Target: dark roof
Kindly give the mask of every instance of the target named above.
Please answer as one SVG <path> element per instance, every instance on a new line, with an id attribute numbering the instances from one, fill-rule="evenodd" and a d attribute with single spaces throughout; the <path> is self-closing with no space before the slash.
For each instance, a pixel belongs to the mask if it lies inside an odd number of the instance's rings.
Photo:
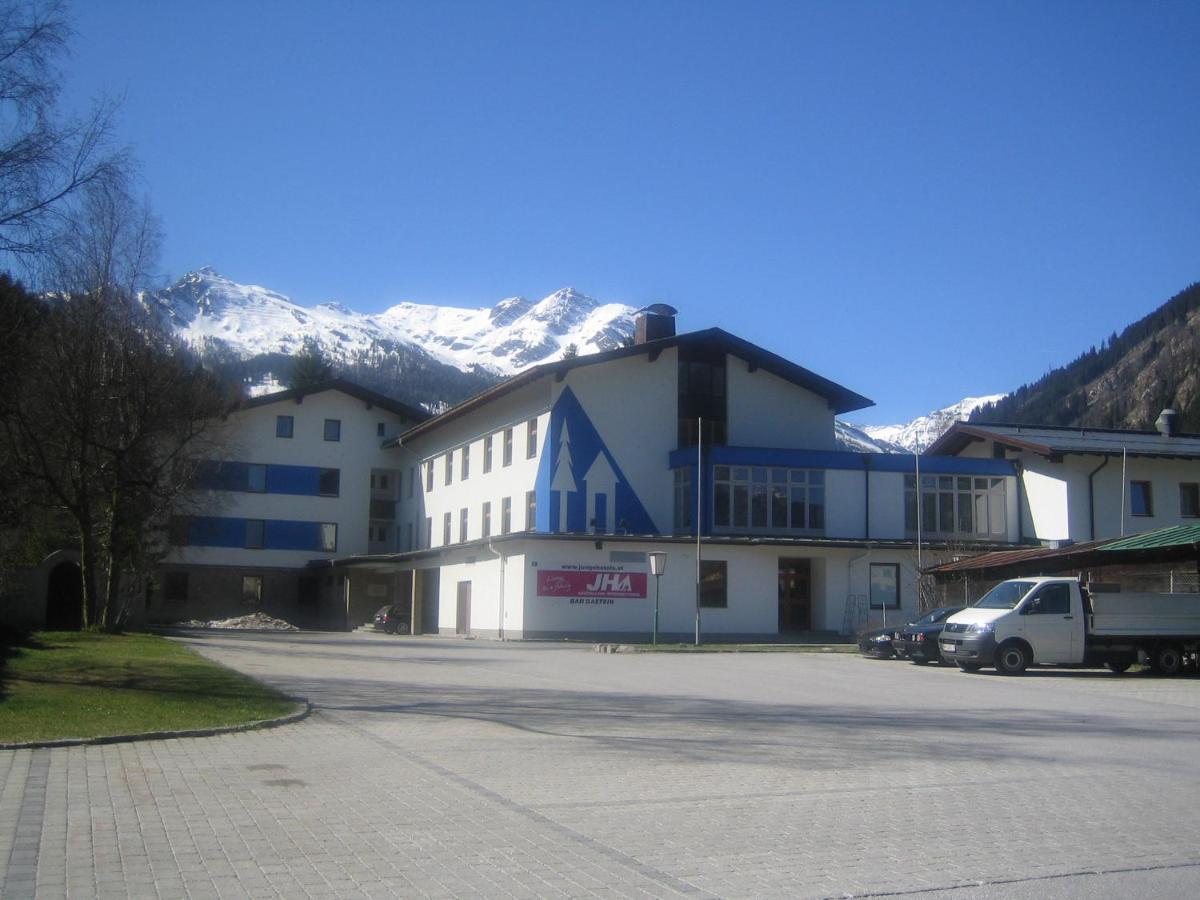
<path id="1" fill-rule="evenodd" d="M 722 351 L 742 359 L 755 368 L 761 368 L 783 379 L 813 392 L 827 400 L 836 414 L 842 414 L 875 405 L 873 401 L 760 347 L 717 328 L 682 334 L 603 352 L 561 360 L 534 366 L 424 422 L 401 435 L 400 440 L 406 441 L 433 430 L 494 400 L 548 375 L 562 375 L 574 369 L 643 354 L 655 357 L 665 349 L 676 347 Z"/>
<path id="2" fill-rule="evenodd" d="M 334 390 L 356 398 L 372 406 L 377 406 L 395 414 L 417 422 L 429 419 L 431 414 L 416 407 L 411 406 L 341 378 L 335 378 L 302 388 L 296 388 L 262 395 L 244 400 L 242 408 L 253 408 L 290 400 L 299 402 L 306 396 Z"/>
<path id="3" fill-rule="evenodd" d="M 1072 544 L 1059 548 L 1039 547 L 991 552 L 953 561 L 924 570 L 929 574 L 946 577 L 970 574 L 999 579 L 1060 572 L 1074 569 L 1126 564 L 1144 564 L 1200 560 L 1200 524 L 1164 528 L 1127 537 Z"/>
<path id="4" fill-rule="evenodd" d="M 975 440 L 993 440 L 1005 445 L 1047 457 L 1054 457 L 1066 454 L 1119 455 L 1184 458 L 1200 458 L 1200 435 L 1178 433 L 1168 436 L 1155 431 L 956 422 L 924 452 L 929 455 L 955 455 Z"/>

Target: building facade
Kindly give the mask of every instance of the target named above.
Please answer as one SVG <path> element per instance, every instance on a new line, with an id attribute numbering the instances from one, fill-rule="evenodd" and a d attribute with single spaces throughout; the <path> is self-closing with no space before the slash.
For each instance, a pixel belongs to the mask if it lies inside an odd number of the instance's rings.
<path id="1" fill-rule="evenodd" d="M 346 381 L 335 380 L 307 389 L 285 391 L 250 399 L 224 423 L 218 443 L 223 449 L 221 458 L 202 461 L 195 492 L 169 525 L 171 549 L 161 565 L 157 588 L 148 600 L 146 618 L 152 622 L 218 618 L 260 610 L 302 625 L 345 626 L 344 582 L 314 573 L 312 562 L 387 551 L 396 547 L 396 512 L 401 486 L 396 454 L 382 446 L 428 415 Z"/>
<path id="2" fill-rule="evenodd" d="M 410 598 L 415 630 L 511 638 L 643 639 L 652 629 L 657 594 L 659 631 L 667 640 L 694 636 L 698 617 L 703 636 L 747 640 L 806 632 L 850 633 L 870 620 L 912 618 L 919 608 L 916 573 L 921 552 L 1010 545 L 1020 540 L 1015 467 L 1009 460 L 948 456 L 926 462 L 910 456 L 854 453 L 837 449 L 834 416 L 871 405 L 865 397 L 718 329 L 675 336 L 672 322 L 654 321 L 637 329 L 642 342 L 619 350 L 538 366 L 402 434 L 389 448 L 405 471 L 397 518 L 401 528 L 395 552 L 340 557 L 326 567 L 349 578 L 351 598 L 365 585 L 388 583 L 389 596 Z M 653 584 L 648 554 L 666 553 L 666 572 Z"/>

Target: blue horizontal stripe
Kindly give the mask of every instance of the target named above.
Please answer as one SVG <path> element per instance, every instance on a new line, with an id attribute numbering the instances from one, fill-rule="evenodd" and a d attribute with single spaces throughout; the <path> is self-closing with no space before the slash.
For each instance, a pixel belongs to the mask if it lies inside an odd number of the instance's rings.
<path id="1" fill-rule="evenodd" d="M 320 485 L 321 467 L 274 464 L 267 464 L 265 493 L 302 496 L 321 496 Z M 251 463 L 236 461 L 206 461 L 201 463 L 193 480 L 194 486 L 201 489 L 241 492 L 249 491 L 249 470 Z"/>
<path id="2" fill-rule="evenodd" d="M 846 451 L 833 451 L 725 446 L 714 446 L 705 451 L 706 465 L 726 465 L 853 470 L 871 469 L 877 471 L 915 473 L 915 462 L 912 454 L 871 454 Z M 947 474 L 1013 476 L 1017 474 L 1014 462 L 1006 460 L 934 456 L 921 456 L 920 465 L 922 474 Z M 695 466 L 696 448 L 681 448 L 671 452 L 669 459 L 671 469 Z"/>
<path id="3" fill-rule="evenodd" d="M 246 531 L 248 519 L 240 517 L 206 517 L 200 516 L 189 519 L 188 542 L 190 546 L 207 547 L 246 548 Z M 282 550 L 321 551 L 320 522 L 284 520 L 264 520 L 263 539 L 263 549 Z"/>

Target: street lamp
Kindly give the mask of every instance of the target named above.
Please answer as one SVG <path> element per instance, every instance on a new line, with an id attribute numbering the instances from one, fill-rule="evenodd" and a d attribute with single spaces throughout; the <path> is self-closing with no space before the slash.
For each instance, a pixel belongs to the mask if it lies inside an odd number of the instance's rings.
<path id="1" fill-rule="evenodd" d="M 660 578 L 665 573 L 667 558 L 667 553 L 662 551 L 648 553 L 651 573 L 655 578 L 655 586 L 656 584 L 653 624 L 652 641 L 653 646 L 657 644 L 659 613 Z"/>

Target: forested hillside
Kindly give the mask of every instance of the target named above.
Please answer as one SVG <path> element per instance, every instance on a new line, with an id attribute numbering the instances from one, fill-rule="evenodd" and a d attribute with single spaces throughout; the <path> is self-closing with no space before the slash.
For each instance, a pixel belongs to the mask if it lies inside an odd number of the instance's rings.
<path id="1" fill-rule="evenodd" d="M 1055 369 L 1034 383 L 1023 386 L 997 402 L 980 407 L 971 416 L 969 421 L 1150 429 L 1162 408 L 1171 406 L 1179 413 L 1181 430 L 1200 431 L 1200 282 L 1180 292 L 1158 309 L 1061 368 Z"/>

